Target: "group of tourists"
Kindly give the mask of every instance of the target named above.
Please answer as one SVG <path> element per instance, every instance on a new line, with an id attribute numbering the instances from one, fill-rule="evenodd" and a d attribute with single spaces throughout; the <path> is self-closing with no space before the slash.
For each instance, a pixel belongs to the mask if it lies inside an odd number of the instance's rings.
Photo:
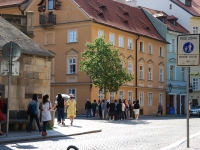
<path id="1" fill-rule="evenodd" d="M 132 102 L 125 99 L 121 100 L 122 99 L 116 100 L 106 100 L 102 99 L 101 102 L 99 99 L 97 104 L 96 99 L 92 104 L 91 103 L 88 99 L 85 105 L 86 114 L 86 118 L 93 116 L 94 117 L 99 117 L 100 119 L 119 120 L 131 119 L 136 118 L 134 119 L 138 120 L 139 114 L 140 105 L 139 104 L 139 100 L 136 100 Z"/>

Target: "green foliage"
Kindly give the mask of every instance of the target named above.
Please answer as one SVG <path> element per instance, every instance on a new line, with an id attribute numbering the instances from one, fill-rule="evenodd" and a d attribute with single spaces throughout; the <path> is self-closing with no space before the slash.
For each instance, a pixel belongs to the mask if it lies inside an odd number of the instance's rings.
<path id="1" fill-rule="evenodd" d="M 98 87 L 105 92 L 104 93 L 105 95 L 107 91 L 108 92 L 117 92 L 122 85 L 127 82 L 133 80 L 133 75 L 128 73 L 126 69 L 122 68 L 124 61 L 120 59 L 119 52 L 120 51 L 111 44 L 113 43 L 105 43 L 105 40 L 104 42 L 105 37 L 101 37 L 96 39 L 91 43 L 86 43 L 87 50 L 83 52 L 82 57 L 83 58 L 80 63 L 80 67 L 79 70 L 81 71 L 85 71 L 87 75 L 91 76 L 92 81 L 93 79 L 93 85 Z"/>

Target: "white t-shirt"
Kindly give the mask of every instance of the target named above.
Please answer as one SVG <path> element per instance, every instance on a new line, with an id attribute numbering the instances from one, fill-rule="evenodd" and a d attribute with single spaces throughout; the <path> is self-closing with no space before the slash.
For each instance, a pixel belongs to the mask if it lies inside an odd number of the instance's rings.
<path id="1" fill-rule="evenodd" d="M 45 102 L 47 103 L 43 104 L 42 109 L 42 121 L 47 121 L 51 120 L 51 115 L 50 111 L 52 107 L 52 104 L 49 102 Z"/>
<path id="2" fill-rule="evenodd" d="M 125 105 L 126 104 L 122 103 L 122 111 L 125 111 Z"/>

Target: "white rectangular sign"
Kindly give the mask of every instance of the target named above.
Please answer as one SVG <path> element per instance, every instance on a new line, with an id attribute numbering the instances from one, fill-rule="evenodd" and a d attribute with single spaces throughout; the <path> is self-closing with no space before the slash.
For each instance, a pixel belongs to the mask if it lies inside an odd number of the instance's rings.
<path id="1" fill-rule="evenodd" d="M 9 62 L 7 61 L 1 61 L 1 75 L 7 75 L 7 74 L 9 71 Z M 19 67 L 20 63 L 15 61 L 16 62 L 12 62 L 12 75 L 16 75 L 14 76 L 19 75 Z"/>
<path id="2" fill-rule="evenodd" d="M 199 57 L 200 45 L 199 47 L 200 41 L 200 34 L 189 34 L 185 35 L 178 35 L 177 40 L 177 66 L 199 66 Z"/>

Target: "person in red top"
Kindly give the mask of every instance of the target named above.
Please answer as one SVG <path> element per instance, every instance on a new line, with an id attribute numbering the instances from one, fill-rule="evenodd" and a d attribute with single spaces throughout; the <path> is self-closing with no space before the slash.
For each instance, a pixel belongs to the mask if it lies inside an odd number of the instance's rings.
<path id="1" fill-rule="evenodd" d="M 1 99 L 1 95 L 2 95 L 0 92 L 0 111 L 2 112 L 4 107 L 3 103 Z M 0 135 L 3 135 L 4 134 L 1 129 L 1 120 L 0 122 Z"/>

